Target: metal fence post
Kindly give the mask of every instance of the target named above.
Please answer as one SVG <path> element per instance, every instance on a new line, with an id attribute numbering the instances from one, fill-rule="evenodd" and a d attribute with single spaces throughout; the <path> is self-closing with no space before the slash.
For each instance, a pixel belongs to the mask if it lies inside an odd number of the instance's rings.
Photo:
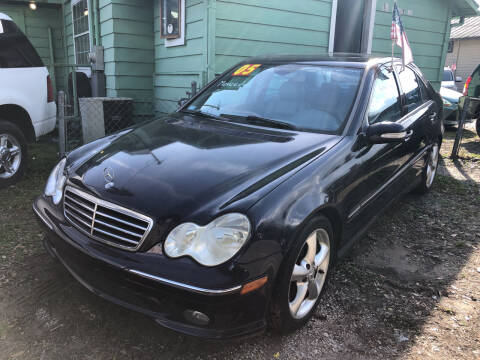
<path id="1" fill-rule="evenodd" d="M 58 112 L 58 121 L 59 143 L 59 152 L 61 158 L 65 155 L 66 144 L 65 121 L 65 95 L 63 91 L 59 91 L 58 94 L 57 102 Z"/>
<path id="2" fill-rule="evenodd" d="M 454 143 L 452 151 L 451 156 L 452 159 L 456 159 L 458 157 L 459 147 L 463 136 L 463 132 L 466 119 L 467 112 L 469 108 L 470 102 L 470 98 L 466 97 L 461 115 L 460 123 L 459 123 Z"/>

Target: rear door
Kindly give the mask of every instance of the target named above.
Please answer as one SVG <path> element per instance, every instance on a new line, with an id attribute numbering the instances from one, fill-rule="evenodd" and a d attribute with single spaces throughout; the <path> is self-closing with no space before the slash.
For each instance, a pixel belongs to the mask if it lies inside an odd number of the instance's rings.
<path id="1" fill-rule="evenodd" d="M 417 158 L 420 160 L 427 146 L 431 142 L 430 136 L 433 132 L 434 125 L 437 120 L 437 111 L 435 102 L 428 97 L 426 88 L 423 82 L 411 68 L 406 67 L 396 66 L 397 75 L 402 93 L 402 98 L 403 116 L 399 121 L 408 131 L 412 135 L 405 141 L 403 149 L 409 168 L 405 170 L 405 175 L 402 179 L 403 185 L 408 188 L 418 175 L 422 167 L 422 163 L 415 165 Z"/>

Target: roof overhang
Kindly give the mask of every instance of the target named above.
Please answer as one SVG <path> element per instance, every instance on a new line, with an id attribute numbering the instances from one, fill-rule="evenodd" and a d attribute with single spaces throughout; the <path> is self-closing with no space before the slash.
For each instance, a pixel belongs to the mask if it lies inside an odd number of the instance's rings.
<path id="1" fill-rule="evenodd" d="M 452 10 L 452 15 L 455 16 L 466 16 L 464 17 L 476 16 L 480 15 L 479 4 L 474 0 L 454 0 Z"/>

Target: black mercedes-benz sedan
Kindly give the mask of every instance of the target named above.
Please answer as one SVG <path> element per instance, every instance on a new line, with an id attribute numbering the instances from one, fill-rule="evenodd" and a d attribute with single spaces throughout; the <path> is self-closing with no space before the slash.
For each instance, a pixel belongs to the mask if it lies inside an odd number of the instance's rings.
<path id="1" fill-rule="evenodd" d="M 426 193 L 434 182 L 442 136 L 442 99 L 413 63 L 405 67 L 397 60 L 356 57 L 282 57 L 251 58 L 225 72 L 170 115 L 130 128 L 80 147 L 61 160 L 51 173 L 43 194 L 34 201 L 33 209 L 46 227 L 45 247 L 81 284 L 105 299 L 148 315 L 164 326 L 188 334 L 208 338 L 226 338 L 246 335 L 263 330 L 268 325 L 282 332 L 291 331 L 305 324 L 315 311 L 329 270 L 335 262 L 391 202 L 406 192 Z"/>

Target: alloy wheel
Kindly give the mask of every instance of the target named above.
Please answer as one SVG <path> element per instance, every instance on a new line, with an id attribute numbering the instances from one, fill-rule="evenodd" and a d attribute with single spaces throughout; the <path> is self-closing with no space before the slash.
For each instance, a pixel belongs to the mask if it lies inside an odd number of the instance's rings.
<path id="1" fill-rule="evenodd" d="M 305 241 L 301 249 L 293 269 L 290 282 L 289 295 L 289 306 L 292 317 L 300 319 L 306 316 L 314 306 L 323 288 L 327 273 L 330 257 L 330 240 L 327 231 L 323 229 L 317 229 L 310 234 Z"/>
<path id="2" fill-rule="evenodd" d="M 20 142 L 13 136 L 9 134 L 0 133 L 0 179 L 6 179 L 10 178 L 15 175 L 20 167 L 21 163 L 21 155 L 22 157 Z"/>
<path id="3" fill-rule="evenodd" d="M 426 174 L 426 185 L 428 189 L 432 186 L 435 176 L 437 170 L 439 154 L 439 145 L 436 143 L 434 143 L 428 157 L 427 163 Z"/>

